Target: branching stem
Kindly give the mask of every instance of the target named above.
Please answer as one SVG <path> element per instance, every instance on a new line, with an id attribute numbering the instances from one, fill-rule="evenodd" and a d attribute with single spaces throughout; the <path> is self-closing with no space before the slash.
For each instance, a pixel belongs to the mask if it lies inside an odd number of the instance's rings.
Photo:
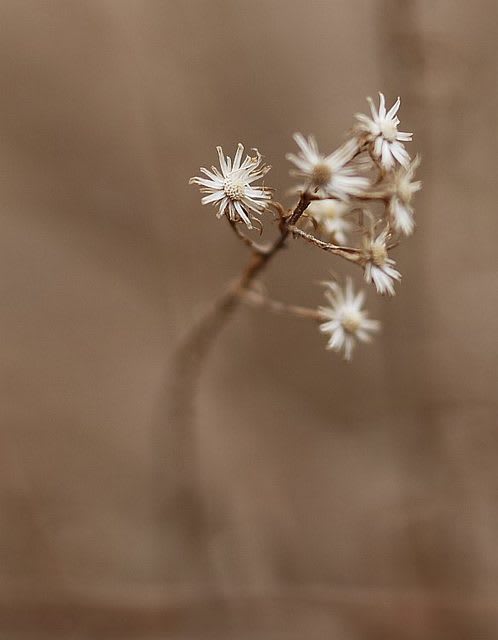
<path id="1" fill-rule="evenodd" d="M 245 290 L 268 263 L 284 246 L 291 229 L 297 222 L 309 205 L 312 198 L 308 193 L 301 194 L 301 196 L 295 208 L 290 216 L 286 218 L 281 218 L 279 227 L 280 233 L 276 240 L 268 247 L 252 246 L 253 251 L 250 259 L 247 265 L 239 279 L 236 283 L 234 291 L 236 295 L 241 290 Z"/>
<path id="2" fill-rule="evenodd" d="M 261 245 L 250 238 L 243 233 L 240 229 L 240 222 L 238 222 L 228 219 L 229 224 L 232 229 L 237 237 L 250 249 L 254 252 L 263 252 L 268 251 L 270 247 Z"/>

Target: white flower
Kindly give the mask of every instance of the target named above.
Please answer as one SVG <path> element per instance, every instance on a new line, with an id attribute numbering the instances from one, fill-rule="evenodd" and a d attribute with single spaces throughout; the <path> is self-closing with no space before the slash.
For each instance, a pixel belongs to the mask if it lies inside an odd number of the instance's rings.
<path id="1" fill-rule="evenodd" d="M 388 203 L 388 212 L 393 224 L 395 230 L 408 236 L 412 234 L 415 226 L 411 202 L 414 194 L 421 189 L 421 181 L 412 181 L 416 169 L 420 163 L 418 156 L 410 165 L 407 171 L 399 170 L 394 174 L 392 194 Z"/>
<path id="2" fill-rule="evenodd" d="M 401 280 L 401 273 L 394 268 L 395 261 L 388 257 L 387 247 L 386 244 L 389 237 L 389 231 L 388 227 L 375 238 L 373 236 L 373 231 L 369 236 L 364 238 L 363 249 L 363 255 L 364 277 L 367 283 L 373 282 L 379 294 L 384 294 L 395 295 L 394 282 Z"/>
<path id="3" fill-rule="evenodd" d="M 339 352 L 343 350 L 345 359 L 350 361 L 356 340 L 368 343 L 371 339 L 371 333 L 379 330 L 380 322 L 367 318 L 367 313 L 362 309 L 365 297 L 365 293 L 361 291 L 355 295 L 352 282 L 348 277 L 344 291 L 336 282 L 325 282 L 328 289 L 325 294 L 330 306 L 318 308 L 325 321 L 320 327 L 321 332 L 331 334 L 326 348 Z"/>
<path id="4" fill-rule="evenodd" d="M 350 207 L 347 203 L 337 200 L 332 199 L 312 201 L 308 207 L 306 213 L 312 217 L 317 224 L 320 231 L 329 237 L 338 244 L 345 245 L 347 241 L 346 235 L 352 228 L 352 223 L 343 216 L 350 211 Z"/>
<path id="5" fill-rule="evenodd" d="M 244 150 L 243 145 L 239 143 L 233 162 L 229 156 L 225 158 L 221 147 L 217 147 L 221 172 L 213 166 L 210 171 L 205 168 L 199 169 L 208 178 L 196 177 L 191 178 L 189 182 L 201 186 L 201 192 L 208 194 L 201 199 L 202 204 L 211 203 L 218 208 L 217 218 L 227 215 L 231 221 L 243 221 L 250 230 L 252 228 L 251 219 L 254 220 L 254 214 L 262 214 L 272 196 L 265 187 L 252 185 L 254 182 L 264 177 L 271 167 L 262 164 L 262 157 L 255 148 L 255 157 L 246 156 L 245 160 L 241 163 Z"/>
<path id="6" fill-rule="evenodd" d="M 296 133 L 293 137 L 300 148 L 300 154 L 287 154 L 287 158 L 299 169 L 290 173 L 304 178 L 304 182 L 297 186 L 295 190 L 303 192 L 308 190 L 317 195 L 324 198 L 332 197 L 347 201 L 350 196 L 359 196 L 369 185 L 369 179 L 356 175 L 356 167 L 346 164 L 351 160 L 358 150 L 358 144 L 355 139 L 351 139 L 330 155 L 324 156 L 320 153 L 315 139 L 312 135 L 306 140 L 302 134 Z"/>
<path id="7" fill-rule="evenodd" d="M 412 141 L 413 133 L 400 132 L 396 129 L 400 121 L 396 115 L 400 106 L 400 97 L 386 114 L 385 99 L 383 94 L 379 92 L 380 100 L 379 111 L 375 107 L 371 98 L 367 98 L 370 105 L 372 119 L 363 114 L 357 114 L 356 117 L 360 123 L 357 127 L 358 133 L 366 135 L 367 140 L 371 142 L 373 155 L 379 160 L 382 167 L 388 171 L 394 167 L 396 159 L 403 167 L 407 168 L 410 158 L 402 142 Z"/>

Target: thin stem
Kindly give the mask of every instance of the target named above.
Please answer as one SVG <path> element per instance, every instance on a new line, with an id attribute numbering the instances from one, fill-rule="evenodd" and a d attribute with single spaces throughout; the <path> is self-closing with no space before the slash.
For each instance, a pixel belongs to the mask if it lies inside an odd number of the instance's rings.
<path id="1" fill-rule="evenodd" d="M 307 193 L 301 194 L 301 196 L 292 214 L 287 218 L 280 219 L 280 234 L 274 242 L 269 248 L 254 248 L 251 258 L 235 286 L 235 293 L 241 290 L 246 289 L 261 271 L 265 268 L 268 263 L 284 246 L 291 228 L 295 225 L 310 203 L 312 197 Z"/>
<path id="2" fill-rule="evenodd" d="M 381 201 L 385 203 L 388 202 L 390 196 L 383 191 L 367 191 L 362 194 L 355 196 L 355 200 L 364 202 L 366 201 L 368 202 L 373 200 L 377 200 Z"/>
<path id="3" fill-rule="evenodd" d="M 323 314 L 317 309 L 289 304 L 274 300 L 255 291 L 247 290 L 239 294 L 243 301 L 254 306 L 265 308 L 274 313 L 281 314 L 286 314 L 305 319 L 311 319 L 320 322 L 324 320 Z"/>
<path id="4" fill-rule="evenodd" d="M 325 251 L 333 253 L 342 257 L 349 261 L 357 263 L 359 262 L 360 256 L 358 249 L 348 247 L 344 247 L 325 242 L 306 232 L 293 225 L 289 227 L 289 231 L 301 238 Z"/>
<path id="5" fill-rule="evenodd" d="M 249 248 L 253 251 L 258 252 L 265 252 L 270 248 L 259 244 L 247 236 L 240 230 L 239 223 L 229 218 L 227 218 L 229 224 L 231 228 L 234 232 L 237 237 Z"/>

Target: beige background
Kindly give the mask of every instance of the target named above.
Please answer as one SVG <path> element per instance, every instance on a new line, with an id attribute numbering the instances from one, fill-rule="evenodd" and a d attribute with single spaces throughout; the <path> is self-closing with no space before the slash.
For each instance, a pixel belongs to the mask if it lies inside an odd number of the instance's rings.
<path id="1" fill-rule="evenodd" d="M 498 94 L 496 81 L 498 4 L 493 0 L 253 0 L 1 0 L 0 5 L 1 159 L 0 340 L 1 404 L 0 463 L 0 638 L 293 638 L 468 640 L 498 638 L 497 264 L 496 167 Z M 325 148 L 338 144 L 368 94 L 402 95 L 402 129 L 416 132 L 411 150 L 422 153 L 424 190 L 417 199 L 417 234 L 395 253 L 405 277 L 394 300 L 369 299 L 372 314 L 384 322 L 383 336 L 371 347 L 359 349 L 350 367 L 324 349 L 324 339 L 311 324 L 242 308 L 218 341 L 201 376 L 196 432 L 185 434 L 172 419 L 168 394 L 177 377 L 171 362 L 175 345 L 244 263 L 245 250 L 186 182 L 199 166 L 213 163 L 216 144 L 257 146 L 274 166 L 270 182 L 284 194 L 288 186 L 286 154 L 294 131 L 314 132 Z M 265 283 L 277 298 L 312 305 L 322 302 L 318 283 L 337 262 L 296 242 L 265 274 Z"/>

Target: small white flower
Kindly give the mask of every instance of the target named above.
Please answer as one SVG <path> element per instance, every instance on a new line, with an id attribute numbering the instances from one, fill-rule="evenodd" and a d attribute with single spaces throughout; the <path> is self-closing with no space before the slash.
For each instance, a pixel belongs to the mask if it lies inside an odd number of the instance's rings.
<path id="1" fill-rule="evenodd" d="M 363 245 L 363 255 L 364 277 L 367 283 L 373 282 L 379 294 L 384 294 L 395 295 L 394 281 L 398 281 L 402 278 L 400 272 L 394 268 L 395 264 L 394 260 L 388 257 L 388 253 L 386 244 L 389 237 L 389 229 L 387 228 L 374 239 L 373 232 L 368 236 L 364 238 Z"/>
<path id="2" fill-rule="evenodd" d="M 233 162 L 229 156 L 225 158 L 221 147 L 217 147 L 221 172 L 215 167 L 211 167 L 211 171 L 205 168 L 199 169 L 208 178 L 196 177 L 191 178 L 189 182 L 201 186 L 201 192 L 208 194 L 201 199 L 202 204 L 211 203 L 218 208 L 217 218 L 227 215 L 232 222 L 242 220 L 248 228 L 252 228 L 251 220 L 255 219 L 254 214 L 262 214 L 272 196 L 265 187 L 253 185 L 254 182 L 264 177 L 271 167 L 262 163 L 262 158 L 258 151 L 254 149 L 256 155 L 252 157 L 247 155 L 242 163 L 244 149 L 243 145 L 239 143 Z"/>
<path id="3" fill-rule="evenodd" d="M 302 192 L 309 191 L 323 198 L 336 198 L 346 201 L 351 196 L 359 196 L 370 185 L 367 178 L 356 175 L 356 167 L 346 164 L 351 160 L 358 150 L 358 144 L 355 139 L 351 139 L 331 154 L 326 157 L 319 152 L 315 137 L 309 136 L 307 140 L 301 133 L 296 133 L 293 137 L 300 149 L 299 155 L 287 154 L 286 158 L 296 166 L 298 170 L 293 170 L 292 174 L 304 178 L 304 182 L 297 186 L 296 190 Z"/>
<path id="4" fill-rule="evenodd" d="M 320 332 L 331 334 L 326 348 L 339 352 L 343 350 L 345 359 L 350 361 L 356 339 L 366 343 L 372 339 L 370 334 L 379 330 L 381 324 L 377 321 L 369 319 L 366 312 L 362 309 L 366 294 L 362 291 L 355 294 L 351 278 L 348 277 L 344 291 L 336 282 L 326 282 L 327 290 L 325 295 L 329 303 L 327 307 L 319 307 L 319 311 L 325 320 L 320 326 Z"/>
<path id="5" fill-rule="evenodd" d="M 384 169 L 391 170 L 394 166 L 396 160 L 407 169 L 410 159 L 409 155 L 404 146 L 403 142 L 412 140 L 413 133 L 400 132 L 396 129 L 400 121 L 396 115 L 400 106 L 400 98 L 398 97 L 395 103 L 387 113 L 386 111 L 384 94 L 379 93 L 380 100 L 378 112 L 371 98 L 367 98 L 371 111 L 371 118 L 363 114 L 357 114 L 356 117 L 360 123 L 356 128 L 359 133 L 365 135 L 367 140 L 371 142 L 373 155 L 377 158 Z"/>
<path id="6" fill-rule="evenodd" d="M 421 189 L 421 181 L 412 181 L 416 169 L 420 163 L 418 156 L 410 165 L 407 171 L 400 169 L 394 175 L 393 181 L 392 194 L 388 203 L 388 212 L 393 224 L 395 230 L 408 236 L 412 234 L 415 226 L 411 202 L 414 194 Z"/>
<path id="7" fill-rule="evenodd" d="M 309 205 L 306 213 L 312 217 L 317 224 L 320 231 L 322 232 L 332 240 L 338 244 L 345 245 L 347 241 L 346 233 L 350 232 L 353 226 L 351 222 L 344 217 L 350 210 L 349 204 L 338 200 L 331 199 L 312 201 Z"/>

